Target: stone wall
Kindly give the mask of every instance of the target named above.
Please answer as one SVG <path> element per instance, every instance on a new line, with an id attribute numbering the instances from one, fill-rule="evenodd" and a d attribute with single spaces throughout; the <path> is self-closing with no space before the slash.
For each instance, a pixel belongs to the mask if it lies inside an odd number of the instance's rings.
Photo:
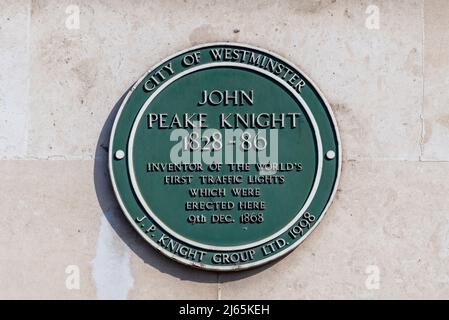
<path id="1" fill-rule="evenodd" d="M 267 298 L 449 298 L 449 104 L 449 2 L 444 0 L 364 0 L 218 1 L 168 0 L 162 1 L 0 0 L 0 298 L 61 298 L 65 299 L 126 298 L 134 299 L 179 298 L 197 299 Z M 111 189 L 107 168 L 108 135 L 120 98 L 145 71 L 165 57 L 196 44 L 217 41 L 242 42 L 274 51 L 295 63 L 314 80 L 329 100 L 339 125 L 344 157 L 341 181 L 336 198 L 324 220 L 305 242 L 291 254 L 269 266 L 239 273 L 221 274 L 190 269 L 160 255 L 138 236 L 121 213 Z"/>

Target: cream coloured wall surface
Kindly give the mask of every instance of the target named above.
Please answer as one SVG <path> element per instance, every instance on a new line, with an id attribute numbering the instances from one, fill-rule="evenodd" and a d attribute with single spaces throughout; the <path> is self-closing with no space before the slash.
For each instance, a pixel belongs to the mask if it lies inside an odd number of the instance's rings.
<path id="1" fill-rule="evenodd" d="M 334 299 L 449 298 L 449 51 L 449 2 L 444 0 L 387 0 L 194 1 L 190 0 L 140 1 L 88 1 L 0 0 L 0 298 L 113 299 Z M 108 136 L 120 98 L 145 71 L 165 57 L 197 44 L 217 41 L 241 42 L 274 51 L 295 63 L 318 85 L 331 104 L 339 126 L 343 149 L 343 169 L 337 196 L 323 221 L 300 247 L 283 259 L 262 268 L 231 274 L 206 272 L 179 265 L 156 252 L 134 231 L 122 214 L 112 192 L 107 171 Z"/>

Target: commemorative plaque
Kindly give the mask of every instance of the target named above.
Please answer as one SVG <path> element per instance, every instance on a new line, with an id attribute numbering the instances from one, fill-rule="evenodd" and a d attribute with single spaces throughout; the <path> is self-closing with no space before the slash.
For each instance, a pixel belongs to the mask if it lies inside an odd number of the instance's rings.
<path id="1" fill-rule="evenodd" d="M 163 254 L 185 264 L 205 269 L 222 271 L 241 270 L 260 265 L 285 255 L 299 245 L 322 219 L 331 202 L 337 186 L 341 163 L 341 153 L 338 132 L 330 107 L 316 86 L 294 65 L 274 53 L 242 44 L 226 43 L 213 43 L 192 48 L 174 55 L 158 64 L 137 81 L 125 98 L 117 114 L 112 130 L 109 151 L 109 166 L 113 187 L 123 212 L 142 237 Z"/>

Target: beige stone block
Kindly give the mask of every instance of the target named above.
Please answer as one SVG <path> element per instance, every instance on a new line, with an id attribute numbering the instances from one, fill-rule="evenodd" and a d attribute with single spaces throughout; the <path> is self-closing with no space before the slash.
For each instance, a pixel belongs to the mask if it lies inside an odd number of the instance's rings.
<path id="1" fill-rule="evenodd" d="M 217 275 L 193 270 L 179 265 L 160 255 L 136 233 L 118 208 L 112 192 L 103 159 L 96 163 L 92 161 L 47 161 L 43 160 L 29 161 L 0 161 L 0 175 L 2 179 L 0 186 L 0 245 L 2 252 L 0 259 L 0 299 L 29 298 L 77 299 L 174 298 L 211 299 L 217 296 Z M 78 267 L 80 279 L 78 289 L 69 290 L 65 283 L 73 284 L 73 269 Z"/>
<path id="2" fill-rule="evenodd" d="M 69 298 L 95 298 L 95 287 L 91 275 L 91 261 L 95 255 L 95 247 L 101 214 L 101 211 L 97 203 L 92 178 L 92 164 L 87 161 L 74 162 L 66 161 L 39 161 L 5 160 L 0 162 L 0 175 L 2 179 L 0 186 L 0 200 L 2 204 L 0 218 L 0 247 L 2 248 L 0 274 L 0 298 L 30 298 L 34 299 L 53 298 L 58 299 Z M 73 265 L 79 269 L 79 290 L 69 290 L 66 286 L 67 277 L 73 274 L 73 270 L 66 268 Z"/>
<path id="3" fill-rule="evenodd" d="M 27 147 L 28 100 L 30 55 L 29 48 L 30 32 L 29 34 L 30 16 L 30 1 L 23 0 L 19 1 L 6 0 L 0 3 L 0 106 L 0 159 L 9 158 L 18 158 L 26 155 Z"/>
<path id="4" fill-rule="evenodd" d="M 299 64 L 319 86 L 331 104 L 339 124 L 345 159 L 376 159 L 415 160 L 419 158 L 419 144 L 421 132 L 422 78 L 422 1 L 336 1 L 327 6 L 318 6 L 312 14 L 304 15 L 302 10 L 298 9 L 300 15 L 289 15 L 290 42 L 279 43 L 278 47 L 287 47 L 287 43 L 292 43 L 294 47 L 291 59 Z M 365 26 L 373 15 L 371 5 L 378 9 L 379 29 L 369 29 Z M 300 2 L 296 2 L 296 7 L 301 7 Z M 292 7 L 295 8 L 295 2 L 291 1 Z"/>
<path id="5" fill-rule="evenodd" d="M 323 221 L 307 240 L 290 255 L 269 267 L 232 275 L 220 275 L 220 291 L 222 299 L 338 299 L 342 298 L 357 299 L 414 299 L 424 298 L 447 299 L 449 295 L 449 270 L 447 266 L 449 260 L 448 241 L 449 219 L 447 213 L 449 209 L 448 195 L 449 164 L 390 161 L 378 161 L 356 162 L 345 162 L 340 189 L 334 202 Z"/>
<path id="6" fill-rule="evenodd" d="M 442 0 L 427 0 L 425 3 L 424 20 L 425 26 L 425 53 L 424 57 L 425 69 L 425 74 L 424 93 L 425 97 L 423 111 L 424 126 L 423 139 L 423 159 L 428 160 L 449 160 L 449 95 L 448 91 L 449 83 L 449 41 L 449 22 L 447 18 L 449 13 L 449 2 Z"/>

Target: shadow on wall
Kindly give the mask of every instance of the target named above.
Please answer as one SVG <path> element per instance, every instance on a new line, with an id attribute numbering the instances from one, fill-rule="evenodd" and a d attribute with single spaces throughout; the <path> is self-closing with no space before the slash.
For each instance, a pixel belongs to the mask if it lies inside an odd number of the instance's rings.
<path id="1" fill-rule="evenodd" d="M 222 273 L 199 270 L 179 263 L 172 260 L 160 253 L 149 244 L 136 232 L 122 212 L 114 193 L 109 175 L 108 164 L 108 159 L 109 139 L 115 117 L 126 95 L 126 92 L 116 104 L 107 119 L 101 131 L 99 139 L 97 143 L 95 154 L 94 175 L 94 180 L 96 195 L 105 217 L 117 234 L 126 245 L 147 264 L 148 264 L 162 272 L 183 280 L 187 280 L 202 283 L 216 283 L 234 281 L 254 275 L 268 268 L 277 262 L 272 262 L 264 266 L 245 271 L 241 271 L 234 273 L 227 273 L 224 277 Z"/>

